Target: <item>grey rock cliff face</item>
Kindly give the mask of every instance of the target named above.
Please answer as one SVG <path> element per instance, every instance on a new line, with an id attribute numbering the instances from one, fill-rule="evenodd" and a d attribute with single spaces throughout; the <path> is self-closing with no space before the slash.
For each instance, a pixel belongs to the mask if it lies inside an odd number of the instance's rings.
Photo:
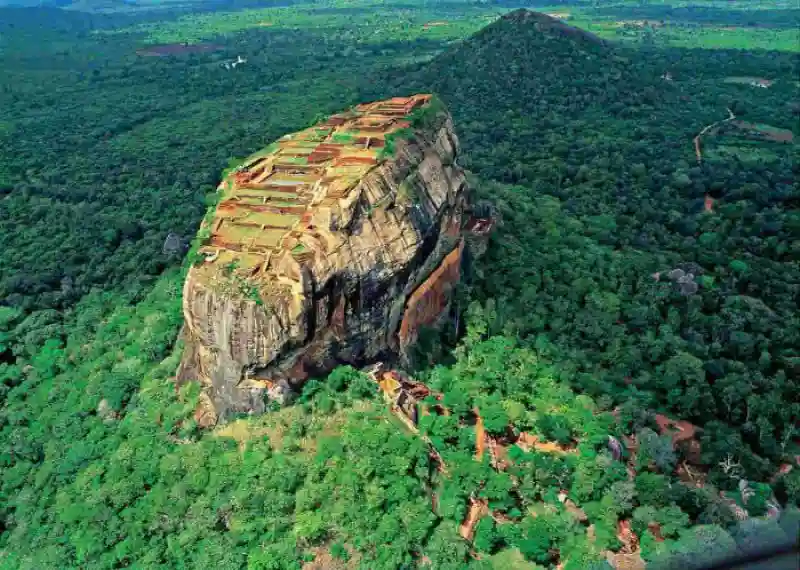
<path id="1" fill-rule="evenodd" d="M 432 275 L 445 275 L 436 269 L 449 254 L 452 265 L 460 261 L 464 217 L 467 210 L 465 174 L 457 164 L 458 142 L 449 113 L 440 110 L 425 128 L 415 128 L 412 135 L 396 140 L 394 154 L 373 164 L 337 201 L 311 203 L 302 220 L 315 231 L 311 237 L 300 236 L 304 246 L 284 247 L 243 277 L 225 275 L 203 263 L 190 269 L 183 291 L 185 353 L 178 372 L 178 382 L 199 381 L 204 390 L 196 417 L 201 425 L 210 425 L 239 413 L 261 413 L 270 399 L 285 400 L 310 376 L 322 375 L 340 363 L 359 363 L 404 353 L 407 343 L 397 335 L 412 294 Z M 242 278 L 259 294 L 243 295 L 228 284 Z M 428 321 L 404 323 L 404 329 L 431 322 L 433 316 L 419 311 Z M 445 274 L 449 281 L 458 280 L 458 267 Z M 425 305 L 438 311 L 443 307 L 442 302 Z"/>

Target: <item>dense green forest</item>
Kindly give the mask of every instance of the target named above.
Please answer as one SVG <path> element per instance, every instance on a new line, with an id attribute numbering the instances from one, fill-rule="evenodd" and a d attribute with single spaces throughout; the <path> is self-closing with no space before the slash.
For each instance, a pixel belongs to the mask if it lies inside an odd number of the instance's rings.
<path id="1" fill-rule="evenodd" d="M 781 457 L 795 433 L 797 406 L 798 284 L 797 203 L 791 145 L 758 141 L 759 161 L 750 160 L 751 141 L 737 139 L 734 157 L 696 162 L 691 138 L 706 124 L 724 117 L 727 106 L 740 116 L 790 129 L 796 120 L 786 105 L 796 89 L 790 82 L 793 58 L 777 56 L 759 74 L 785 78 L 775 90 L 752 97 L 741 87 L 725 89 L 724 77 L 733 74 L 732 54 L 699 55 L 668 51 L 634 59 L 618 54 L 588 37 L 576 42 L 555 42 L 524 19 L 488 27 L 463 45 L 418 70 L 404 71 L 390 89 L 432 90 L 440 94 L 452 110 L 466 149 L 465 166 L 480 176 L 530 189 L 522 192 L 488 186 L 484 195 L 501 207 L 507 230 L 498 235 L 477 297 L 493 306 L 494 331 L 510 331 L 563 363 L 570 381 L 594 396 L 643 397 L 645 407 L 664 407 L 694 422 L 713 417 L 741 429 L 742 446 L 759 452 L 747 459 L 769 470 L 763 459 Z M 696 284 L 689 293 L 667 280 L 667 272 L 689 265 Z M 539 220 L 542 211 L 569 216 L 557 221 Z M 720 423 L 711 439 L 732 437 Z M 545 195 L 555 198 L 545 210 L 535 204 Z M 522 57 L 547 50 L 554 59 Z M 711 213 L 704 208 L 705 195 L 717 202 Z M 709 155 L 717 141 L 710 139 L 704 151 Z"/>
<path id="2" fill-rule="evenodd" d="M 413 568 L 608 568 L 606 552 L 636 552 L 652 567 L 694 567 L 729 553 L 791 535 L 800 498 L 800 388 L 800 227 L 797 149 L 797 54 L 776 49 L 705 49 L 711 40 L 692 25 L 740 28 L 737 47 L 776 45 L 799 13 L 789 4 L 758 2 L 739 12 L 718 2 L 630 3 L 551 2 L 547 12 L 573 11 L 586 33 L 525 11 L 489 23 L 519 3 L 325 4 L 308 5 L 169 3 L 157 10 L 31 8 L 0 8 L 0 447 L 0 568 L 10 568 Z M 423 438 L 404 431 L 359 371 L 347 367 L 307 384 L 297 404 L 204 432 L 194 425 L 195 389 L 174 390 L 185 250 L 229 161 L 355 102 L 423 91 L 437 92 L 452 113 L 477 198 L 492 203 L 500 223 L 463 287 L 460 327 L 430 334 L 421 347 L 415 376 L 443 394 L 452 416 L 428 416 L 420 427 L 448 468 L 438 472 Z M 475 462 L 474 430 L 467 420 L 478 405 L 490 433 L 502 433 L 510 424 L 569 450 L 558 454 L 511 448 L 512 466 L 498 471 L 487 458 Z M 657 432 L 656 411 L 700 426 L 700 482 L 680 476 L 686 457 Z M 607 22 L 666 19 L 688 35 L 676 42 L 661 28 L 620 33 Z M 471 500 L 485 500 L 492 514 L 481 519 L 471 544 L 458 535 Z M 207 47 L 174 50 L 164 57 L 148 55 L 154 44 L 185 41 Z M 634 462 L 608 445 L 634 434 L 640 443 Z M 233 70 L 223 66 L 240 55 L 248 61 Z M 634 546 L 620 531 L 621 523 L 638 537 Z M 743 507 L 751 518 L 736 522 Z"/>

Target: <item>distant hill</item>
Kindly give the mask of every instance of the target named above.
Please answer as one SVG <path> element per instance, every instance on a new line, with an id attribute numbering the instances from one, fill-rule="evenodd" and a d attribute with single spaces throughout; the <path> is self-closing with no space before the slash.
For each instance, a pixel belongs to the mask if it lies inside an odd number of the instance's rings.
<path id="1" fill-rule="evenodd" d="M 513 11 L 505 15 L 500 22 L 523 24 L 524 25 L 532 25 L 538 30 L 556 36 L 560 36 L 573 39 L 580 42 L 586 42 L 601 45 L 606 44 L 604 40 L 593 34 L 582 29 L 566 24 L 561 20 L 546 14 L 521 8 Z"/>
<path id="2" fill-rule="evenodd" d="M 592 115 L 601 122 L 618 113 L 632 116 L 653 92 L 646 96 L 637 72 L 629 62 L 617 56 L 613 45 L 587 32 L 540 13 L 522 9 L 507 14 L 463 43 L 411 72 L 399 73 L 390 82 L 394 91 L 430 90 L 438 93 L 451 108 L 467 151 L 468 167 L 484 175 L 513 182 L 502 170 L 501 162 L 491 157 L 498 147 L 522 164 L 540 157 L 533 152 L 539 147 L 549 155 L 552 147 L 542 136 L 546 131 L 578 116 L 586 117 Z"/>

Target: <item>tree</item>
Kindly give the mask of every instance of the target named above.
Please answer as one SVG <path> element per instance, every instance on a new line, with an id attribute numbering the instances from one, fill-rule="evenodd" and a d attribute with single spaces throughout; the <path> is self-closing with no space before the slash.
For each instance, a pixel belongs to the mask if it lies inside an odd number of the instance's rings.
<path id="1" fill-rule="evenodd" d="M 483 552 L 491 553 L 495 551 L 500 541 L 500 538 L 496 531 L 495 524 L 491 517 L 484 517 L 477 523 L 473 544 L 476 549 Z"/>
<path id="2" fill-rule="evenodd" d="M 637 465 L 641 468 L 655 468 L 665 473 L 671 473 L 675 466 L 676 458 L 673 448 L 672 440 L 668 435 L 660 436 L 649 428 L 643 428 L 637 434 L 637 441 L 639 445 L 637 452 Z"/>
<path id="3" fill-rule="evenodd" d="M 550 539 L 547 527 L 547 522 L 543 517 L 529 518 L 523 522 L 523 535 L 519 543 L 515 545 L 525 557 L 526 559 L 534 562 L 545 563 L 550 560 Z"/>
<path id="4" fill-rule="evenodd" d="M 694 527 L 683 533 L 675 545 L 672 551 L 652 561 L 648 566 L 657 569 L 673 568 L 677 566 L 694 569 L 699 569 L 721 561 L 730 556 L 735 556 L 738 552 L 736 544 L 730 534 L 718 526 L 709 525 Z"/>

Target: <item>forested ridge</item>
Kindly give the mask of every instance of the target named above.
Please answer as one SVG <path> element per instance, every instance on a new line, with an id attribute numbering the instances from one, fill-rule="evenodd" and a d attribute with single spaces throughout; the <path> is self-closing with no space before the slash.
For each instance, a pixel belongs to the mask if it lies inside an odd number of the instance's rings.
<path id="1" fill-rule="evenodd" d="M 334 28 L 253 29 L 217 40 L 220 50 L 159 58 L 139 57 L 140 36 L 114 31 L 133 22 L 180 22 L 177 15 L 68 14 L 58 22 L 23 10 L 1 10 L 0 56 L 6 73 L 0 80 L 0 403 L 0 568 L 364 568 L 599 569 L 641 558 L 652 568 L 692 568 L 796 533 L 800 470 L 797 464 L 800 255 L 796 148 L 780 128 L 797 136 L 796 57 L 788 53 L 629 46 L 596 38 L 532 12 L 515 11 L 461 42 L 339 33 Z M 307 383 L 296 404 L 204 432 L 193 421 L 197 387 L 175 390 L 184 253 L 227 162 L 355 101 L 435 91 L 452 112 L 477 202 L 496 212 L 497 224 L 486 254 L 473 264 L 444 329 L 427 332 L 416 353 L 414 377 L 440 394 L 448 413 L 424 416 L 415 435 L 393 417 L 365 375 L 349 366 Z M 508 445 L 503 460 L 477 449 L 474 409 L 497 442 L 524 432 L 543 446 Z M 657 412 L 695 425 L 699 456 L 692 456 L 661 433 Z M 714 129 L 703 137 L 703 161 L 697 163 L 692 140 L 704 126 L 728 117 L 728 108 L 747 125 Z M 459 529 L 476 503 L 486 508 L 467 542 Z M 248 63 L 228 71 L 220 64 L 242 54 Z M 749 76 L 770 78 L 770 88 L 753 87 Z"/>

